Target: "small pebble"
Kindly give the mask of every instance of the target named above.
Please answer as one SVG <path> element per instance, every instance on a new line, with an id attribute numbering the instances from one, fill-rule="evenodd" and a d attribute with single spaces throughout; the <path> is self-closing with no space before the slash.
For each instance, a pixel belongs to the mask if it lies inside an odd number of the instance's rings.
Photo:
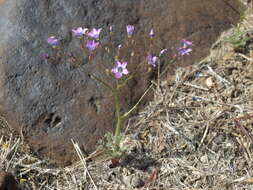
<path id="1" fill-rule="evenodd" d="M 132 178 L 131 185 L 133 188 L 139 188 L 143 186 L 144 184 L 143 180 L 139 177 L 137 176 L 136 176 Z"/>
<path id="2" fill-rule="evenodd" d="M 205 82 L 207 87 L 210 87 L 208 88 L 212 87 L 214 83 L 213 82 L 212 78 L 210 77 L 208 78 L 207 78 Z"/>

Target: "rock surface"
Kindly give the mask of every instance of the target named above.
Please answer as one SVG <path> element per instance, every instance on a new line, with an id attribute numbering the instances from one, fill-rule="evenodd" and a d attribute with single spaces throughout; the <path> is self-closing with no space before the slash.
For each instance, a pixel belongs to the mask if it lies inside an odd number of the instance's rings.
<path id="1" fill-rule="evenodd" d="M 149 45 L 145 36 L 153 27 L 156 35 L 155 46 L 160 49 L 168 47 L 170 53 L 176 48 L 180 39 L 185 38 L 194 42 L 194 53 L 178 64 L 190 65 L 199 60 L 208 54 L 208 50 L 220 33 L 238 21 L 240 15 L 235 11 L 237 3 L 231 0 L 224 1 L 218 0 L 207 1 L 199 0 L 139 0 L 126 0 L 122 1 L 110 0 L 42 0 L 0 0 L 0 62 L 0 114 L 6 118 L 16 131 L 23 131 L 27 140 L 34 151 L 58 164 L 70 164 L 76 157 L 70 140 L 73 139 L 78 142 L 84 151 L 89 152 L 94 150 L 97 142 L 105 132 L 113 130 L 114 114 L 111 98 L 107 90 L 100 84 L 90 79 L 89 75 L 82 73 L 80 69 L 67 64 L 52 64 L 42 60 L 40 54 L 49 51 L 45 40 L 52 35 L 61 35 L 64 39 L 66 48 L 73 49 L 75 45 L 71 36 L 70 29 L 79 26 L 108 28 L 109 24 L 115 26 L 115 41 L 120 42 L 126 39 L 125 24 L 132 24 L 136 26 L 136 41 L 138 38 L 138 45 L 134 50 L 138 51 L 139 56 L 133 60 L 139 62 L 145 59 Z M 129 84 L 124 93 L 124 104 L 128 107 L 135 102 L 144 91 L 148 84 L 148 75 Z M 96 72 L 97 64 L 92 65 L 84 64 L 85 69 L 90 72 Z"/>
<path id="2" fill-rule="evenodd" d="M 7 172 L 1 171 L 0 174 L 0 190 L 17 190 L 19 189 L 16 181 L 13 175 L 12 174 Z"/>

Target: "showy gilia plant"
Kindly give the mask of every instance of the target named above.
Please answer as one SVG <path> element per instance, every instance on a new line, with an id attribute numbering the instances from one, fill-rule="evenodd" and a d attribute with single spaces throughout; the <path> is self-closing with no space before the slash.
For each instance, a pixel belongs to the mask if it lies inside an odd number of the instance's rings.
<path id="1" fill-rule="evenodd" d="M 151 68 L 155 68 L 158 64 L 158 75 L 160 72 L 160 60 L 164 55 L 167 51 L 167 49 L 162 49 L 157 56 L 153 51 L 153 41 L 155 34 L 152 28 L 149 33 L 150 45 L 149 53 L 147 51 L 146 59 L 136 67 L 136 71 L 130 72 L 127 68 L 131 60 L 127 62 L 123 59 L 119 59 L 119 52 L 123 46 L 122 44 L 116 45 L 116 55 L 112 55 L 114 64 L 113 68 L 105 69 L 107 74 L 108 75 L 115 78 L 115 85 L 113 85 L 109 82 L 93 74 L 94 73 L 89 73 L 92 77 L 94 79 L 103 84 L 107 88 L 109 89 L 112 94 L 114 99 L 115 113 L 115 119 L 116 123 L 115 130 L 114 134 L 108 133 L 100 142 L 99 149 L 105 153 L 111 159 L 113 164 L 117 163 L 127 149 L 127 147 L 122 146 L 121 143 L 124 137 L 121 133 L 123 122 L 126 117 L 130 115 L 137 106 L 139 102 L 132 108 L 128 111 L 122 114 L 122 106 L 120 103 L 120 91 L 127 83 L 130 80 L 137 74 L 139 69 L 141 65 L 146 64 L 151 66 Z M 108 46 L 101 48 L 103 47 L 100 40 L 100 35 L 102 28 L 98 29 L 94 28 L 90 30 L 87 28 L 78 27 L 71 30 L 74 37 L 80 38 L 81 42 L 80 46 L 86 53 L 89 57 L 89 62 L 91 62 L 95 55 L 98 49 L 105 50 L 108 54 L 115 51 L 110 50 Z M 72 53 L 67 54 L 61 51 L 60 44 L 61 46 L 61 38 L 54 36 L 52 36 L 47 39 L 48 44 L 54 48 L 55 52 L 54 56 L 50 56 L 46 53 L 44 57 L 50 61 L 55 62 L 60 58 L 64 57 L 69 60 L 80 65 L 80 59 Z M 181 45 L 178 49 L 178 54 L 171 60 L 173 61 L 179 56 L 189 55 L 192 50 L 192 43 L 185 40 L 181 40 Z M 133 36 L 135 28 L 133 25 L 126 25 L 126 31 L 128 38 L 126 43 L 126 47 L 134 43 Z M 113 26 L 109 26 L 109 34 L 113 35 L 114 31 Z M 135 52 L 131 52 L 130 60 L 133 54 Z"/>

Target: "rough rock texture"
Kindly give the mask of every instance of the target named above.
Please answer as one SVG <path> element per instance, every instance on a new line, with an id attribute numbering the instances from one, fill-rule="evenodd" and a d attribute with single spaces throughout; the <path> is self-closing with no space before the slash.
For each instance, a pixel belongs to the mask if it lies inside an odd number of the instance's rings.
<path id="1" fill-rule="evenodd" d="M 17 190 L 19 189 L 16 181 L 13 175 L 10 173 L 2 171 L 0 171 L 0 190 Z"/>
<path id="2" fill-rule="evenodd" d="M 98 140 L 107 131 L 113 131 L 113 109 L 110 94 L 102 85 L 90 79 L 89 75 L 85 74 L 79 69 L 68 64 L 54 64 L 41 60 L 40 54 L 49 51 L 45 41 L 49 35 L 61 35 L 65 41 L 66 48 L 72 49 L 76 46 L 71 37 L 70 29 L 77 26 L 96 27 L 107 27 L 111 25 L 115 25 L 115 41 L 120 42 L 126 39 L 125 24 L 132 24 L 136 26 L 136 40 L 138 44 L 135 49 L 139 55 L 133 62 L 143 61 L 149 46 L 146 36 L 152 27 L 156 31 L 156 41 L 154 47 L 159 47 L 158 51 L 163 48 L 168 47 L 171 53 L 176 47 L 180 39 L 185 38 L 195 43 L 193 55 L 182 60 L 181 64 L 192 64 L 206 55 L 211 45 L 223 30 L 228 28 L 240 18 L 235 10 L 237 6 L 236 2 L 229 0 L 146 0 L 126 0 L 122 1 L 114 0 L 6 0 L 0 0 L 0 62 L 0 112 L 18 132 L 23 130 L 27 140 L 35 151 L 42 156 L 47 157 L 59 164 L 68 164 L 76 158 L 70 139 L 77 141 L 85 151 L 89 152 L 94 149 Z M 146 76 L 131 82 L 124 93 L 125 99 L 129 100 L 124 102 L 128 107 L 142 94 L 148 83 Z M 84 64 L 84 68 L 88 71 L 97 73 L 96 65 Z"/>

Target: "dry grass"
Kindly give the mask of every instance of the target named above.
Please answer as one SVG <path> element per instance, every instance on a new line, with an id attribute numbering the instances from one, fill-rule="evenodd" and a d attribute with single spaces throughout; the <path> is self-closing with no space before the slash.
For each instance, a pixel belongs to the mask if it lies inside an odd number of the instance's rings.
<path id="1" fill-rule="evenodd" d="M 153 84 L 154 100 L 137 116 L 129 119 L 125 133 L 127 137 L 127 143 L 132 145 L 118 168 L 109 168 L 109 161 L 100 161 L 96 157 L 90 161 L 82 156 L 77 144 L 73 144 L 80 158 L 80 162 L 65 168 L 50 168 L 45 161 L 37 159 L 23 142 L 21 137 L 5 133 L 0 140 L 0 159 L 1 167 L 5 170 L 12 168 L 17 178 L 21 183 L 21 189 L 59 189 L 63 190 L 100 189 L 111 190 L 122 189 L 136 189 L 139 185 L 140 189 L 193 190 L 225 189 L 232 190 L 248 190 L 253 189 L 253 66 L 253 14 L 249 12 L 245 21 L 240 26 L 240 31 L 245 31 L 245 35 L 250 35 L 251 39 L 243 49 L 236 50 L 229 44 L 224 42 L 224 38 L 233 33 L 233 29 L 223 34 L 220 39 L 214 44 L 209 56 L 200 63 L 188 68 L 179 68 L 171 81 L 160 81 L 160 86 Z M 0 120 L 6 132 L 8 125 L 3 118 Z"/>

